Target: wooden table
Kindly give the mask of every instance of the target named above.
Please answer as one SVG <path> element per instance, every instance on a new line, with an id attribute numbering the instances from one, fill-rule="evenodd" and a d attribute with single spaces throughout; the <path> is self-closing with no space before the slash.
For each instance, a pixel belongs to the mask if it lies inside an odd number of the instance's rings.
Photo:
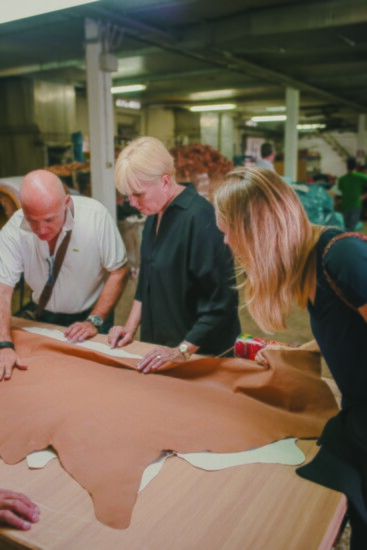
<path id="1" fill-rule="evenodd" d="M 0 548 L 36 548 L 51 550 L 271 550 L 330 550 L 337 536 L 346 510 L 346 498 L 341 494 L 312 483 L 297 476 L 294 467 L 275 464 L 250 464 L 213 472 L 205 472 L 176 457 L 167 459 L 158 476 L 139 494 L 129 528 L 120 530 L 109 528 L 96 520 L 91 499 L 87 492 L 64 471 L 56 459 L 41 470 L 29 470 L 25 461 L 13 466 L 0 462 L 0 486 L 25 493 L 41 507 L 41 519 L 28 533 L 0 528 Z M 305 440 L 298 442 L 308 461 L 318 450 L 314 441 Z"/>

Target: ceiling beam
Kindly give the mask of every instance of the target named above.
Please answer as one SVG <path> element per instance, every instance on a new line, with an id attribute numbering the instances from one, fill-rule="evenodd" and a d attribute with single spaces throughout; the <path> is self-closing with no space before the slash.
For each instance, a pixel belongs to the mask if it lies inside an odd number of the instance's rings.
<path id="1" fill-rule="evenodd" d="M 215 44 L 225 43 L 228 39 L 233 40 L 289 33 L 327 29 L 363 23 L 367 22 L 367 0 L 340 0 L 328 2 L 299 3 L 295 5 L 289 4 L 281 7 L 265 9 L 252 9 L 226 18 L 221 21 L 208 22 L 204 24 L 193 26 L 185 31 L 185 37 L 181 45 L 185 47 L 202 47 Z"/>
<path id="2" fill-rule="evenodd" d="M 170 72 L 151 74 L 140 75 L 129 77 L 117 76 L 113 77 L 113 82 L 115 86 L 121 85 L 136 84 L 143 82 L 158 82 L 162 81 L 175 80 L 184 78 L 184 79 L 196 77 L 202 77 L 211 75 L 215 75 L 218 71 L 216 67 L 211 67 L 204 69 L 198 69 Z"/>
<path id="3" fill-rule="evenodd" d="M 348 99 L 311 85 L 282 73 L 243 60 L 225 51 L 214 48 L 219 44 L 211 44 L 200 51 L 187 47 L 190 40 L 181 42 L 163 40 L 154 36 L 142 36 L 140 30 L 131 25 L 123 31 L 136 40 L 162 49 L 174 53 L 198 60 L 212 66 L 233 72 L 249 75 L 268 82 L 272 82 L 283 87 L 292 87 L 323 98 L 333 102 L 337 102 L 359 112 L 367 112 L 367 106 L 359 104 Z M 367 0 L 349 0 L 347 5 L 344 0 L 337 0 L 334 2 L 309 4 L 305 7 L 299 4 L 295 6 L 289 5 L 285 8 L 263 10 L 256 12 L 256 19 L 262 13 L 269 17 L 268 24 L 274 29 L 276 25 L 270 14 L 279 10 L 283 18 L 291 19 L 290 14 L 298 13 L 299 22 L 306 17 L 306 12 L 310 17 L 306 24 L 303 20 L 303 28 L 307 28 L 311 19 L 318 18 L 325 23 L 331 19 L 345 24 L 363 20 L 367 21 Z M 124 17 L 110 12 L 104 8 L 92 6 L 94 10 L 105 17 L 114 20 L 115 24 L 124 26 Z M 208 24 L 212 31 L 218 36 L 225 37 L 226 33 L 223 27 L 227 18 L 224 22 Z M 228 18 L 240 28 L 239 17 Z M 265 32 L 266 25 L 265 20 L 259 26 Z M 159 37 L 160 29 L 157 29 L 157 36 Z M 358 16 L 355 15 L 354 10 L 358 11 Z"/>
<path id="4" fill-rule="evenodd" d="M 167 32 L 124 16 L 105 8 L 103 2 L 93 12 L 115 26 L 121 26 L 123 33 L 137 41 L 155 48 L 199 61 L 203 64 L 203 72 L 221 70 L 252 77 L 265 82 L 270 82 L 281 88 L 292 87 L 334 103 L 342 104 L 358 112 L 367 112 L 367 106 L 310 84 L 306 81 L 291 77 L 286 74 L 244 60 L 225 50 L 221 43 L 227 35 L 233 38 L 236 31 L 242 37 L 260 36 L 268 33 L 289 32 L 334 26 L 358 23 L 367 21 L 367 0 L 350 0 L 348 2 L 336 0 L 331 2 L 316 2 L 305 6 L 301 4 L 294 5 L 290 4 L 285 7 L 260 10 L 254 9 L 245 14 L 227 18 L 220 22 L 208 23 L 204 26 L 197 26 L 191 30 L 187 29 L 184 41 L 179 41 L 176 32 Z M 7 76 L 71 66 L 84 65 L 84 59 L 27 66 L 1 71 L 0 76 Z M 130 16 L 133 11 L 150 6 L 152 2 L 145 0 L 134 2 L 126 3 L 126 10 Z M 202 49 L 191 48 L 193 37 L 201 41 Z M 165 80 L 164 75 L 153 75 L 152 80 Z M 151 80 L 150 75 L 140 75 L 139 79 Z M 170 3 L 167 1 L 161 0 L 157 5 Z M 180 0 L 183 4 L 192 0 Z M 166 78 L 172 78 L 169 73 Z M 209 36 L 211 41 L 208 46 Z M 126 79 L 118 79 L 122 82 Z"/>
<path id="5" fill-rule="evenodd" d="M 56 62 L 50 62 L 46 63 L 21 66 L 0 70 L 0 78 L 5 77 L 18 76 L 26 74 L 30 74 L 38 72 L 55 70 L 68 68 L 73 67 L 81 67 L 82 62 L 84 65 L 84 60 L 76 59 L 78 60 L 71 60 Z"/>
<path id="6" fill-rule="evenodd" d="M 240 71 L 245 71 L 247 75 L 251 75 L 260 79 L 272 82 L 284 87 L 291 87 L 323 98 L 329 101 L 340 103 L 360 112 L 367 112 L 367 106 L 351 101 L 346 98 L 339 96 L 315 86 L 311 85 L 306 82 L 291 77 L 283 73 L 262 67 L 238 58 L 227 52 L 222 52 L 227 56 L 228 69 L 235 72 Z"/>
<path id="7" fill-rule="evenodd" d="M 352 101 L 348 99 L 311 85 L 282 73 L 243 60 L 233 55 L 229 52 L 212 50 L 213 51 L 206 50 L 205 54 L 187 50 L 183 50 L 180 46 L 164 44 L 156 40 L 135 36 L 136 39 L 159 47 L 166 51 L 174 52 L 178 54 L 198 60 L 210 65 L 229 71 L 252 76 L 267 82 L 272 82 L 282 87 L 292 87 L 311 94 L 321 97 L 330 101 L 345 105 L 359 112 L 367 112 L 367 106 Z"/>

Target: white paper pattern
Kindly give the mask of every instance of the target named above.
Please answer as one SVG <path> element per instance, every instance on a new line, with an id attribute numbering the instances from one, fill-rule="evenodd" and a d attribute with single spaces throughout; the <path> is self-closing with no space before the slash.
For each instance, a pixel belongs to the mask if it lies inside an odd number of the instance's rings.
<path id="1" fill-rule="evenodd" d="M 90 341 L 78 342 L 73 342 L 67 339 L 61 331 L 54 329 L 48 329 L 36 327 L 23 327 L 23 329 L 31 333 L 37 334 L 55 339 L 64 342 L 66 342 L 95 351 L 103 353 L 105 355 L 116 357 L 126 358 L 141 359 L 142 357 L 141 355 L 133 354 L 129 353 L 125 350 L 121 348 L 112 349 L 107 345 L 97 342 Z"/>

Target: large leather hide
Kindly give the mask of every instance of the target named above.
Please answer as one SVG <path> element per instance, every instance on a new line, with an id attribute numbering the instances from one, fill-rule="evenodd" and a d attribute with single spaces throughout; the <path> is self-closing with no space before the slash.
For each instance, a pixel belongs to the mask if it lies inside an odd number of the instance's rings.
<path id="1" fill-rule="evenodd" d="M 267 352 L 271 367 L 264 368 L 253 362 L 240 359 L 222 359 L 206 358 L 171 365 L 170 369 L 155 374 L 143 375 L 135 369 L 135 359 L 121 360 L 79 347 L 15 329 L 14 338 L 17 351 L 29 367 L 28 371 L 14 370 L 12 380 L 0 383 L 0 454 L 6 463 L 15 464 L 33 451 L 52 446 L 57 452 L 62 465 L 92 496 L 97 517 L 101 522 L 116 528 L 128 527 L 142 474 L 146 466 L 158 458 L 164 449 L 185 453 L 203 451 L 232 452 L 260 446 L 287 437 L 314 438 L 319 436 L 327 419 L 338 412 L 336 403 L 328 387 L 320 378 L 320 360 L 317 353 L 296 350 Z"/>

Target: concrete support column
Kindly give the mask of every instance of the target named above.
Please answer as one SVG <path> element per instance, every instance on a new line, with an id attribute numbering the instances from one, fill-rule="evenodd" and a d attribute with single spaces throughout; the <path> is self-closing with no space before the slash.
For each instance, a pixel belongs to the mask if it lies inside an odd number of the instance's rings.
<path id="1" fill-rule="evenodd" d="M 221 125 L 220 134 L 221 138 L 219 150 L 222 154 L 230 160 L 232 160 L 236 151 L 234 120 L 232 115 L 227 113 L 221 113 Z"/>
<path id="2" fill-rule="evenodd" d="M 116 195 L 113 178 L 114 168 L 114 135 L 113 112 L 113 103 L 111 91 L 112 80 L 110 71 L 100 69 L 100 57 L 102 53 L 102 44 L 101 29 L 95 21 L 86 18 L 85 25 L 88 106 L 91 171 L 92 196 L 105 205 L 116 221 Z"/>
<path id="3" fill-rule="evenodd" d="M 239 125 L 238 118 L 237 118 L 233 120 L 233 133 L 234 151 L 234 155 L 238 156 L 243 154 L 242 139 L 242 134 L 238 126 Z"/>
<path id="4" fill-rule="evenodd" d="M 222 139 L 222 127 L 223 127 L 222 123 L 223 113 L 218 113 L 218 119 L 217 138 L 217 144 L 218 142 L 217 149 L 218 151 L 222 151 L 223 142 Z"/>
<path id="5" fill-rule="evenodd" d="M 357 162 L 361 164 L 365 164 L 366 160 L 367 139 L 366 124 L 367 119 L 366 114 L 359 114 L 358 119 L 358 125 L 357 146 L 357 150 L 356 154 Z"/>
<path id="6" fill-rule="evenodd" d="M 297 181 L 298 153 L 298 132 L 297 128 L 299 112 L 299 91 L 292 88 L 286 88 L 286 101 L 287 119 L 285 125 L 285 152 L 284 175 L 292 179 L 292 181 Z"/>
<path id="7" fill-rule="evenodd" d="M 200 114 L 200 126 L 201 142 L 205 145 L 209 145 L 218 151 L 219 145 L 219 114 L 216 112 L 205 112 Z"/>
<path id="8" fill-rule="evenodd" d="M 175 128 L 175 123 L 173 111 L 165 109 L 146 109 L 145 128 L 143 135 L 151 136 L 161 140 L 165 144 L 167 148 L 174 146 Z"/>

